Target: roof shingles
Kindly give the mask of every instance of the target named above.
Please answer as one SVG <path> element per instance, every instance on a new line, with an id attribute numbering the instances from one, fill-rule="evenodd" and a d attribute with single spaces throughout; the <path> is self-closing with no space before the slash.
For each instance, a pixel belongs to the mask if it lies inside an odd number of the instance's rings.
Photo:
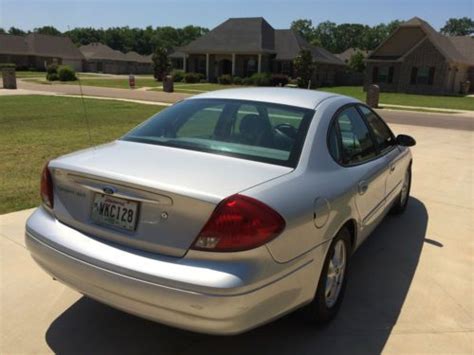
<path id="1" fill-rule="evenodd" d="M 208 33 L 186 45 L 178 49 L 180 53 L 185 53 L 190 54 L 195 53 L 256 54 L 276 54 L 276 60 L 293 60 L 303 48 L 310 50 L 316 63 L 342 65 L 346 64 L 331 53 L 320 47 L 316 47 L 311 45 L 307 42 L 297 33 L 290 29 L 280 29 L 276 30 L 262 17 L 256 18 L 231 18 L 219 25 Z"/>
<path id="2" fill-rule="evenodd" d="M 32 55 L 48 57 L 59 57 L 69 59 L 75 59 L 80 60 L 85 59 L 81 53 L 68 37 L 46 35 L 35 33 L 30 33 L 25 36 L 21 36 L 6 34 L 0 34 L 0 53 L 4 54 L 23 55 Z"/>

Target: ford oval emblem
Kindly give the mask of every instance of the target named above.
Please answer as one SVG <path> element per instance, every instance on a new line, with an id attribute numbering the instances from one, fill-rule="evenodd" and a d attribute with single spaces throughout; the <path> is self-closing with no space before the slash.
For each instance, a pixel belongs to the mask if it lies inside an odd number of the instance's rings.
<path id="1" fill-rule="evenodd" d="M 116 189 L 112 187 L 106 186 L 107 187 L 103 187 L 103 191 L 105 194 L 109 194 L 109 195 L 113 194 L 117 191 Z"/>

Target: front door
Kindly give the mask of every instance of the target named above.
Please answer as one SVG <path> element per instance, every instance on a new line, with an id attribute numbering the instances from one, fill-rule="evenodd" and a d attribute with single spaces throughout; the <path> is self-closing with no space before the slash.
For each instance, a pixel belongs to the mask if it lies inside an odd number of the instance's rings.
<path id="1" fill-rule="evenodd" d="M 406 169 L 401 165 L 402 161 L 402 155 L 397 145 L 395 136 L 385 122 L 373 111 L 369 107 L 362 105 L 358 105 L 360 111 L 365 118 L 367 123 L 369 126 L 377 145 L 377 147 L 379 154 L 384 156 L 388 167 L 388 171 L 386 183 L 386 198 L 387 202 L 392 201 L 395 196 L 399 193 L 404 175 Z"/>
<path id="2" fill-rule="evenodd" d="M 220 71 L 221 75 L 231 75 L 232 73 L 232 63 L 231 61 L 226 59 L 223 59 L 219 62 L 220 66 Z"/>

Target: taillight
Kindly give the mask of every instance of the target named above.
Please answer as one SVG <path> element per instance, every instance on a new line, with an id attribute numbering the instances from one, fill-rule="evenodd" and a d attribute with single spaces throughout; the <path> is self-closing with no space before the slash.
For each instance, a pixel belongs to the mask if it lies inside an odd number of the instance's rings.
<path id="1" fill-rule="evenodd" d="M 268 206 L 261 202 L 252 198 L 241 195 L 233 195 L 222 201 L 217 207 L 195 241 L 193 245 L 192 249 L 223 252 L 232 251 L 242 251 L 258 247 L 270 241 L 282 232 L 285 227 L 285 221 L 279 214 Z"/>
<path id="2" fill-rule="evenodd" d="M 40 191 L 42 202 L 46 205 L 51 208 L 53 208 L 54 204 L 53 185 L 52 178 L 48 168 L 48 162 L 43 169 L 41 177 L 41 184 Z"/>

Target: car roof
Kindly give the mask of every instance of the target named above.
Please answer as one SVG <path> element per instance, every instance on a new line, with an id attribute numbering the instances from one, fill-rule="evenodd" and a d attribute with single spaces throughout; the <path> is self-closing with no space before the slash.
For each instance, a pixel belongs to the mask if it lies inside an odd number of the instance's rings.
<path id="1" fill-rule="evenodd" d="M 252 87 L 250 88 L 226 89 L 222 90 L 212 91 L 193 96 L 186 99 L 229 99 L 255 101 L 264 102 L 287 105 L 311 109 L 313 109 L 326 99 L 333 97 L 342 97 L 341 95 L 313 90 L 293 88 L 271 87 Z"/>

